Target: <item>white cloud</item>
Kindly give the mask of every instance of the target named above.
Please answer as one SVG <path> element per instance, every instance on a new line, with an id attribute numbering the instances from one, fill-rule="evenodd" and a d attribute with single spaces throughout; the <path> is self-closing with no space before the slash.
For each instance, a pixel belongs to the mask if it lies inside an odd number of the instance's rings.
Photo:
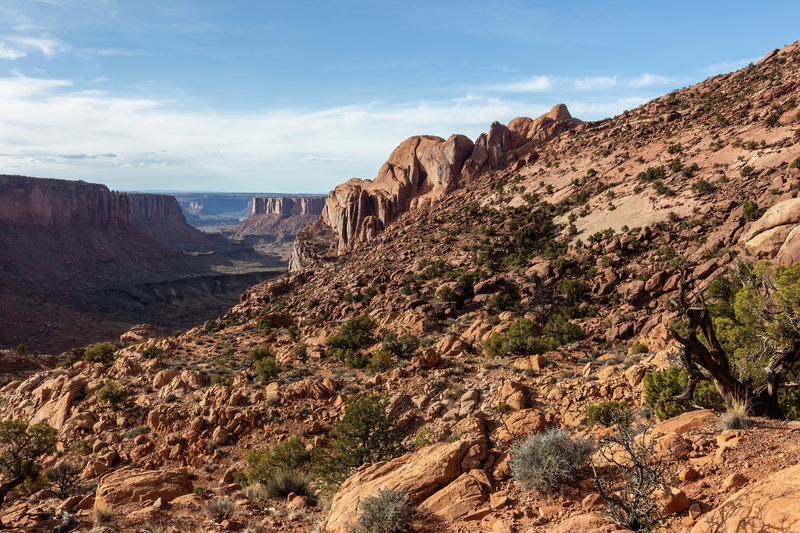
<path id="1" fill-rule="evenodd" d="M 15 60 L 25 56 L 27 54 L 20 50 L 9 48 L 4 44 L 0 42 L 0 59 L 4 59 Z"/>
<path id="2" fill-rule="evenodd" d="M 518 81 L 499 84 L 486 87 L 486 90 L 501 92 L 545 92 L 553 89 L 558 81 L 555 77 L 547 75 L 537 75 Z"/>
<path id="3" fill-rule="evenodd" d="M 709 65 L 700 69 L 699 72 L 710 76 L 724 73 L 728 73 L 739 69 L 751 63 L 757 62 L 760 58 L 755 57 L 725 61 Z"/>
<path id="4" fill-rule="evenodd" d="M 641 88 L 660 85 L 665 85 L 679 83 L 679 80 L 655 74 L 645 73 L 628 80 L 628 85 L 635 88 Z"/>
<path id="5" fill-rule="evenodd" d="M 579 78 L 572 80 L 572 90 L 583 91 L 606 89 L 617 85 L 618 80 L 618 76 L 602 76 L 598 77 L 591 77 Z"/>
<path id="6" fill-rule="evenodd" d="M 46 58 L 53 58 L 57 53 L 65 51 L 67 47 L 59 40 L 47 34 L 38 36 L 24 35 L 14 35 L 6 37 L 6 40 L 24 49 L 40 51 Z"/>

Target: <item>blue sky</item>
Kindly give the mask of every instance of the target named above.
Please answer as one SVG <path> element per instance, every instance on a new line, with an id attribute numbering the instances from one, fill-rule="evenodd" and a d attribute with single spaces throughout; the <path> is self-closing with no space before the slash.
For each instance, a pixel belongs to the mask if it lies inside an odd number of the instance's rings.
<path id="1" fill-rule="evenodd" d="M 338 1 L 300 1 L 0 0 L 0 173 L 96 181 L 121 190 L 185 190 L 279 192 L 324 192 L 351 177 L 372 178 L 393 148 L 409 135 L 462 133 L 474 138 L 495 120 L 505 122 L 517 116 L 537 116 L 563 101 L 578 118 L 590 120 L 612 116 L 670 91 L 743 66 L 799 38 L 800 2 L 608 2 Z"/>

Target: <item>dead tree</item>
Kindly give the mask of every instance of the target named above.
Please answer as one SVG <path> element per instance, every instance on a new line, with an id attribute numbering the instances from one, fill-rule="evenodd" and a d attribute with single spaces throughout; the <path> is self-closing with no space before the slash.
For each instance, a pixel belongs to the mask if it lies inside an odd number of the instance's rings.
<path id="1" fill-rule="evenodd" d="M 747 402 L 754 415 L 772 418 L 783 418 L 783 413 L 778 402 L 778 395 L 781 388 L 798 384 L 786 382 L 788 374 L 800 359 L 800 331 L 795 332 L 794 339 L 786 345 L 774 348 L 773 353 L 764 369 L 765 381 L 757 385 L 737 377 L 733 371 L 729 355 L 719 340 L 707 305 L 702 295 L 695 288 L 691 297 L 687 293 L 694 288 L 694 280 L 687 279 L 685 272 L 680 288 L 679 303 L 689 323 L 685 334 L 679 334 L 674 328 L 670 328 L 670 335 L 683 346 L 682 362 L 688 374 L 687 386 L 681 394 L 660 401 L 672 401 L 689 403 L 696 407 L 692 399 L 697 384 L 704 380 L 711 381 L 728 404 L 734 401 Z M 702 335 L 706 342 L 702 342 L 697 335 Z"/>

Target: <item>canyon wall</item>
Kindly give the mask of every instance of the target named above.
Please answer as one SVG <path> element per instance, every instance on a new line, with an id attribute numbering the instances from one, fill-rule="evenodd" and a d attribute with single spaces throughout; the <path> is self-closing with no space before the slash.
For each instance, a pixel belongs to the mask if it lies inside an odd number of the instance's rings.
<path id="1" fill-rule="evenodd" d="M 179 250 L 206 250 L 214 247 L 210 236 L 196 229 L 188 224 L 175 197 L 171 195 L 161 194 L 135 193 L 119 193 L 126 195 L 130 201 L 131 223 L 138 229 L 168 247 Z"/>
<path id="2" fill-rule="evenodd" d="M 433 136 L 415 136 L 407 139 L 394 150 L 374 180 L 352 179 L 336 187 L 327 198 L 320 219 L 297 236 L 290 264 L 290 270 L 302 270 L 309 262 L 334 253 L 341 255 L 364 243 L 374 240 L 382 230 L 402 213 L 437 200 L 463 182 L 467 182 L 490 170 L 505 168 L 512 164 L 522 164 L 536 159 L 535 148 L 569 129 L 576 127 L 581 121 L 572 117 L 565 105 L 559 104 L 546 114 L 535 119 L 520 117 L 513 119 L 507 126 L 497 122 L 492 124 L 488 133 L 480 135 L 474 143 L 464 135 L 453 135 L 447 140 Z"/>
<path id="3" fill-rule="evenodd" d="M 111 191 L 104 185 L 75 181 L 31 178 L 19 176 L 0 175 L 0 223 L 11 227 L 30 229 L 34 228 L 41 229 L 76 227 L 95 227 L 119 229 L 127 229 L 131 224 L 131 201 L 128 195 Z"/>
<path id="4" fill-rule="evenodd" d="M 311 215 L 320 216 L 325 202 L 325 196 L 276 196 L 274 197 L 254 197 L 253 202 L 252 215 L 269 214 L 274 214 L 284 216 L 300 216 Z"/>
<path id="5" fill-rule="evenodd" d="M 253 197 L 252 215 L 231 230 L 233 234 L 239 236 L 253 235 L 274 237 L 277 241 L 292 238 L 303 228 L 318 218 L 323 210 L 326 200 L 324 196 L 305 196 L 296 196 Z"/>

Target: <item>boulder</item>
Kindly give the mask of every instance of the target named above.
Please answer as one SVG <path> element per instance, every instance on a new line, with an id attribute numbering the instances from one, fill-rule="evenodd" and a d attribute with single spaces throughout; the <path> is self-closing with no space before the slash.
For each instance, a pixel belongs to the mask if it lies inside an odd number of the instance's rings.
<path id="1" fill-rule="evenodd" d="M 154 501 L 160 498 L 165 502 L 169 502 L 177 497 L 192 493 L 193 487 L 185 471 L 153 470 L 146 470 L 130 467 L 123 467 L 103 475 L 99 479 L 96 495 L 96 505 L 116 505 L 149 501 Z"/>
<path id="2" fill-rule="evenodd" d="M 538 410 L 530 409 L 522 409 L 510 415 L 503 426 L 497 430 L 497 439 L 504 444 L 509 445 L 516 440 L 521 440 L 531 434 L 540 432 L 546 428 L 547 422 L 545 418 Z"/>
<path id="3" fill-rule="evenodd" d="M 473 470 L 463 474 L 443 489 L 437 492 L 419 505 L 419 510 L 430 513 L 444 520 L 453 521 L 460 519 L 482 504 L 487 501 L 491 485 L 489 478 L 483 470 Z"/>
<path id="4" fill-rule="evenodd" d="M 717 417 L 716 412 L 710 409 L 706 409 L 687 412 L 657 424 L 653 428 L 653 433 L 656 437 L 673 433 L 681 435 L 693 429 L 704 428 L 714 423 Z"/>
<path id="5" fill-rule="evenodd" d="M 547 529 L 552 533 L 573 533 L 577 532 L 584 533 L 607 533 L 632 531 L 629 529 L 615 524 L 606 518 L 593 514 L 581 514 L 568 519 L 560 524 L 556 527 Z"/>
<path id="6" fill-rule="evenodd" d="M 412 503 L 419 504 L 460 476 L 462 472 L 461 464 L 475 444 L 482 444 L 480 439 L 438 443 L 428 446 L 390 461 L 364 465 L 341 485 L 331 501 L 331 508 L 323 527 L 323 531 L 331 533 L 347 533 L 349 524 L 357 518 L 359 503 L 365 498 L 372 496 L 381 488 L 403 491 Z"/>
<path id="7" fill-rule="evenodd" d="M 692 533 L 756 533 L 772 531 L 779 532 L 800 532 L 800 464 L 778 472 L 767 478 L 753 483 L 737 492 L 702 518 L 692 529 Z"/>

